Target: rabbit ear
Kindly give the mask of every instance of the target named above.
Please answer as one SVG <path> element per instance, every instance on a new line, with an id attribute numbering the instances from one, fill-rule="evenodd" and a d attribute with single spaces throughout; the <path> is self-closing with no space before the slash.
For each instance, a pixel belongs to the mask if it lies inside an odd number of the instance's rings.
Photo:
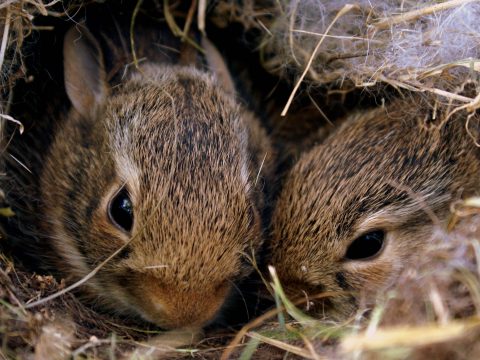
<path id="1" fill-rule="evenodd" d="M 210 69 L 216 76 L 225 91 L 230 94 L 235 95 L 235 87 L 234 82 L 231 76 L 227 66 L 217 48 L 204 36 L 201 43 L 204 50 L 207 62 Z"/>
<path id="2" fill-rule="evenodd" d="M 64 73 L 66 92 L 74 108 L 84 117 L 93 117 L 103 104 L 106 98 L 108 91 L 104 66 L 103 57 L 98 43 L 86 28 L 79 26 L 73 26 L 67 33 L 64 40 Z"/>

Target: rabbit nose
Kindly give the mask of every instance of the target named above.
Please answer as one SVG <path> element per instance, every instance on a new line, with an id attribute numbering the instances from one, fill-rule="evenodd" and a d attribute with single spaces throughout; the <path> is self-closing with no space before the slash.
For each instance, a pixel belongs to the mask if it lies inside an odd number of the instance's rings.
<path id="1" fill-rule="evenodd" d="M 213 320 L 223 304 L 228 289 L 219 293 L 215 293 L 209 290 L 202 290 L 180 291 L 166 288 L 166 289 L 154 294 L 152 299 L 156 304 L 156 308 L 160 310 L 160 322 L 162 326 L 169 329 L 180 328 L 187 326 L 196 326 L 200 327 L 205 325 L 209 322 Z"/>
<path id="2" fill-rule="evenodd" d="M 228 282 L 217 284 L 205 284 L 202 286 L 192 286 L 188 288 L 182 287 L 181 284 L 163 284 L 160 279 L 150 276 L 148 281 L 149 287 L 143 287 L 142 291 L 136 293 L 136 297 L 142 304 L 144 311 L 145 317 L 149 320 L 166 329 L 174 329 L 194 326 L 201 327 L 212 321 L 220 310 L 230 290 L 231 286 Z"/>

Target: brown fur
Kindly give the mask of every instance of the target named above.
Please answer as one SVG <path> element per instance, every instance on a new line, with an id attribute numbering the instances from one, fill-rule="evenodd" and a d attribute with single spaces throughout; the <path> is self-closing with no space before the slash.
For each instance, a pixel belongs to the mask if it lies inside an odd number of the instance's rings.
<path id="1" fill-rule="evenodd" d="M 268 173 L 272 155 L 265 133 L 254 117 L 240 106 L 229 89 L 222 86 L 212 73 L 203 71 L 197 66 L 182 66 L 164 62 L 146 61 L 120 84 L 110 89 L 105 83 L 102 58 L 95 41 L 86 31 L 71 30 L 65 39 L 66 88 L 74 106 L 56 134 L 44 165 L 40 180 L 41 209 L 45 221 L 39 225 L 57 254 L 54 264 L 70 283 L 83 277 L 102 261 L 128 241 L 133 240 L 121 254 L 105 265 L 87 285 L 87 294 L 99 304 L 118 313 L 140 316 L 165 328 L 204 325 L 213 320 L 232 290 L 232 284 L 248 275 L 253 270 L 245 256 L 257 252 L 263 242 L 260 215 L 263 206 L 262 179 Z M 107 208 L 110 200 L 122 186 L 127 186 L 134 208 L 134 224 L 130 235 L 125 233 L 110 221 Z M 262 160 L 266 155 L 267 159 L 262 169 Z"/>
<path id="2" fill-rule="evenodd" d="M 350 295 L 384 289 L 421 249 L 431 234 L 436 223 L 444 224 L 449 214 L 449 204 L 455 200 L 479 193 L 480 169 L 478 151 L 472 140 L 466 133 L 462 119 L 456 118 L 441 126 L 429 123 L 430 113 L 413 100 L 411 102 L 397 101 L 385 107 L 354 114 L 346 119 L 340 128 L 323 143 L 303 154 L 287 176 L 272 219 L 271 260 L 285 286 L 296 296 L 312 295 L 325 291 L 338 292 L 338 296 L 329 301 L 331 314 L 344 316 L 355 308 L 356 298 Z M 362 260 L 348 260 L 344 258 L 348 246 L 359 236 L 373 230 L 385 230 L 386 236 L 383 250 L 375 258 Z"/>

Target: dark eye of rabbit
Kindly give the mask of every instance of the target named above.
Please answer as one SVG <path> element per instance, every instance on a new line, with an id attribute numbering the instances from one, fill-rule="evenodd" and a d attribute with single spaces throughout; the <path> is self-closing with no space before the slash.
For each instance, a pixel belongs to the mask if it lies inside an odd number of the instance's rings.
<path id="1" fill-rule="evenodd" d="M 366 260 L 372 258 L 380 253 L 383 248 L 385 237 L 385 232 L 381 230 L 376 230 L 364 234 L 355 239 L 349 246 L 345 255 L 345 259 L 350 260 Z"/>
<path id="2" fill-rule="evenodd" d="M 130 232 L 133 224 L 133 206 L 127 190 L 124 188 L 117 193 L 110 203 L 109 210 L 109 215 L 111 220 L 115 225 L 121 229 L 126 232 Z"/>

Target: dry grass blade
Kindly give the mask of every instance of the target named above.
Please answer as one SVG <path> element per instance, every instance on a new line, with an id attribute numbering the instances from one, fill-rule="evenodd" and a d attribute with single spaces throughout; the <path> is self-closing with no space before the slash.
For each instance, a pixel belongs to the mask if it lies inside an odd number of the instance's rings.
<path id="1" fill-rule="evenodd" d="M 23 124 L 19 121 L 15 119 L 11 116 L 10 115 L 2 114 L 0 112 L 0 118 L 5 119 L 5 120 L 10 121 L 18 125 L 19 127 L 19 131 L 21 135 L 24 131 L 24 127 Z"/>
<path id="2" fill-rule="evenodd" d="M 480 208 L 480 197 L 473 197 L 469 198 L 464 201 L 464 205 L 467 206 L 475 207 Z"/>
<path id="3" fill-rule="evenodd" d="M 131 49 L 133 60 L 134 65 L 138 70 L 138 66 L 139 62 L 136 53 L 135 48 L 134 37 L 134 33 L 135 21 L 141 6 L 143 2 L 143 0 L 138 0 L 133 12 L 132 15 L 130 23 L 130 41 Z"/>
<path id="4" fill-rule="evenodd" d="M 204 34 L 205 34 L 206 14 L 207 4 L 207 0 L 199 0 L 198 7 L 198 17 L 197 19 L 198 23 L 198 27 L 200 31 Z"/>
<path id="5" fill-rule="evenodd" d="M 283 290 L 279 279 L 273 266 L 269 266 L 269 271 L 273 281 L 271 285 L 275 293 L 281 301 L 284 307 L 291 317 L 303 325 L 307 325 L 316 324 L 318 321 L 305 314 L 296 307 L 288 298 Z"/>
<path id="6" fill-rule="evenodd" d="M 309 359 L 317 360 L 322 358 L 312 355 L 310 351 L 278 340 L 267 337 L 257 333 L 248 333 L 247 335 L 252 338 L 259 340 L 265 343 L 286 351 L 293 354 L 304 357 L 304 358 Z"/>
<path id="7" fill-rule="evenodd" d="M 480 0 L 451 0 L 447 1 L 420 9 L 408 12 L 400 15 L 394 16 L 378 21 L 371 25 L 377 29 L 387 29 L 394 25 L 399 23 L 408 22 L 423 16 L 442 11 L 446 10 L 466 4 L 474 2 L 478 2 Z"/>
<path id="8" fill-rule="evenodd" d="M 188 18 L 184 29 L 182 30 L 177 23 L 174 16 L 170 10 L 170 4 L 168 0 L 163 2 L 163 8 L 165 19 L 169 28 L 176 37 L 180 37 L 184 41 L 185 41 L 203 54 L 205 51 L 198 43 L 191 38 L 187 32 L 189 28 L 188 26 Z M 200 2 L 199 5 L 200 7 Z"/>
<path id="9" fill-rule="evenodd" d="M 458 101 L 470 103 L 466 105 L 468 105 L 474 101 L 476 100 L 471 98 L 470 98 L 447 91 L 441 89 L 426 87 L 427 86 L 422 86 L 417 89 L 420 91 L 427 91 L 437 95 L 439 95 L 446 98 Z"/>
<path id="10" fill-rule="evenodd" d="M 183 31 L 182 40 L 183 41 L 185 41 L 190 31 L 191 26 L 193 19 L 195 10 L 197 6 L 197 0 L 192 0 L 192 2 L 188 11 L 184 27 Z"/>
<path id="11" fill-rule="evenodd" d="M 331 38 L 335 39 L 350 40 L 359 40 L 364 41 L 381 43 L 382 42 L 378 41 L 364 37 L 352 36 L 334 35 L 330 35 L 326 33 L 320 33 L 309 31 L 298 29 L 293 29 L 292 32 L 296 33 L 314 35 L 312 36 Z"/>
<path id="12" fill-rule="evenodd" d="M 36 7 L 36 8 L 40 13 L 40 14 L 44 16 L 48 16 L 49 14 L 47 8 L 52 6 L 61 1 L 62 0 L 53 0 L 50 2 L 46 4 L 44 4 L 41 2 L 33 0 L 23 0 L 27 3 L 31 5 Z"/>
<path id="13" fill-rule="evenodd" d="M 313 343 L 309 339 L 307 336 L 301 333 L 299 333 L 299 335 L 305 344 L 312 357 L 316 360 L 321 360 L 322 358 L 315 350 Z"/>
<path id="14" fill-rule="evenodd" d="M 318 42 L 314 50 L 311 55 L 307 64 L 304 71 L 300 77 L 291 93 L 286 105 L 281 113 L 281 116 L 286 116 L 289 108 L 302 82 L 310 68 L 315 57 L 321 45 L 337 20 L 345 14 L 355 8 L 356 8 L 356 5 L 348 4 L 341 9 L 327 28 L 325 32 Z"/>
<path id="15" fill-rule="evenodd" d="M 255 186 L 256 186 L 259 180 L 261 173 L 262 170 L 264 166 L 266 158 L 267 158 L 268 153 L 266 152 L 259 167 L 259 169 L 258 171 L 254 182 Z"/>
<path id="16" fill-rule="evenodd" d="M 466 58 L 468 59 L 463 59 L 446 64 L 442 64 L 429 69 L 425 69 L 422 74 L 417 76 L 417 78 L 422 79 L 433 76 L 441 76 L 444 71 L 457 66 L 466 67 L 464 68 L 470 69 L 476 72 L 480 72 L 480 59 L 470 58 Z"/>
<path id="17" fill-rule="evenodd" d="M 14 3 L 18 1 L 19 0 L 7 0 L 2 4 L 0 4 L 0 10 L 9 6 Z"/>
<path id="18" fill-rule="evenodd" d="M 175 36 L 183 36 L 182 31 L 178 25 L 177 24 L 173 15 L 170 10 L 170 3 L 168 0 L 164 0 L 166 1 L 163 1 L 163 11 L 167 24 L 172 32 Z"/>
<path id="19" fill-rule="evenodd" d="M 252 337 L 245 347 L 244 351 L 242 353 L 239 358 L 239 360 L 250 360 L 261 342 L 260 340 L 253 338 Z"/>
<path id="20" fill-rule="evenodd" d="M 5 54 L 7 47 L 10 28 L 11 14 L 10 8 L 8 7 L 7 6 L 6 11 L 5 21 L 4 23 L 2 40 L 0 48 L 0 71 L 2 70 L 3 64 L 5 58 Z"/>
<path id="21" fill-rule="evenodd" d="M 472 113 L 471 113 L 467 116 L 467 120 L 465 124 L 465 128 L 467 133 L 470 137 L 475 145 L 475 146 L 480 147 L 480 143 L 478 138 L 479 136 L 470 130 L 470 122 L 472 118 L 476 116 L 476 113 L 474 112 Z"/>
<path id="22" fill-rule="evenodd" d="M 445 325 L 429 324 L 415 327 L 413 326 L 405 326 L 381 329 L 370 335 L 365 332 L 358 334 L 346 336 L 341 342 L 341 346 L 344 352 L 378 350 L 390 348 L 403 347 L 411 348 L 416 347 L 454 340 L 463 337 L 473 330 L 480 328 L 480 318 L 476 317 L 462 321 L 451 322 Z"/>
<path id="23" fill-rule="evenodd" d="M 446 120 L 447 120 L 456 113 L 462 110 L 466 110 L 471 113 L 476 110 L 480 108 L 480 92 L 477 96 L 468 103 L 464 105 L 460 106 L 459 106 L 454 109 L 446 116 Z"/>

